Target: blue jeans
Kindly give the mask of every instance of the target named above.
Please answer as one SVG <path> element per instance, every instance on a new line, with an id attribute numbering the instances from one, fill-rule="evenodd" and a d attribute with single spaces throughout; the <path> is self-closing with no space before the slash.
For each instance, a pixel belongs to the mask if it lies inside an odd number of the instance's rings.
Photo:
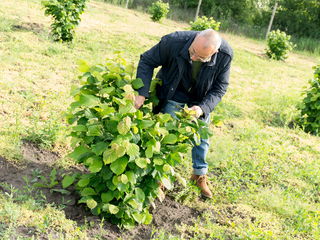
<path id="1" fill-rule="evenodd" d="M 198 175 L 203 175 L 207 174 L 208 170 L 208 165 L 206 161 L 205 160 L 209 147 L 209 143 L 208 139 L 201 139 L 201 144 L 193 147 L 192 152 L 193 170 L 193 174 Z M 185 103 L 182 103 L 176 102 L 172 100 L 168 100 L 167 104 L 162 108 L 161 112 L 165 113 L 169 113 L 172 117 L 175 117 L 175 112 L 176 112 L 180 111 L 183 106 L 184 108 Z M 204 121 L 208 123 L 209 123 L 210 119 L 209 115 Z"/>

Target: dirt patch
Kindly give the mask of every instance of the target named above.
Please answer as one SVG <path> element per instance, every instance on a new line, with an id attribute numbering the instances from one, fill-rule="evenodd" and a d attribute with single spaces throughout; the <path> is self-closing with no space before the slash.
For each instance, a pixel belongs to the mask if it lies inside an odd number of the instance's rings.
<path id="1" fill-rule="evenodd" d="M 24 22 L 20 24 L 13 25 L 13 30 L 16 31 L 30 31 L 34 33 L 38 34 L 44 31 L 44 25 L 42 24 L 36 23 Z"/>
<path id="2" fill-rule="evenodd" d="M 60 156 L 57 153 L 42 149 L 38 148 L 35 144 L 31 143 L 32 142 L 25 141 L 22 146 L 22 152 L 23 158 L 26 162 L 31 163 L 36 163 L 44 165 L 46 165 L 49 167 L 53 165 Z"/>
<path id="3" fill-rule="evenodd" d="M 163 202 L 156 201 L 156 208 L 151 210 L 153 217 L 153 221 L 151 225 L 141 225 L 130 231 L 121 230 L 115 225 L 104 221 L 102 234 L 100 227 L 101 220 L 98 217 L 94 216 L 83 206 L 77 204 L 79 197 L 75 191 L 71 191 L 71 194 L 67 195 L 45 188 L 41 188 L 42 193 L 46 196 L 46 202 L 64 206 L 63 210 L 67 218 L 76 221 L 80 226 L 86 222 L 93 222 L 92 227 L 88 230 L 88 234 L 93 238 L 98 234 L 105 239 L 116 239 L 120 238 L 127 239 L 150 239 L 151 237 L 153 228 L 162 229 L 172 234 L 177 234 L 179 233 L 175 226 L 177 224 L 186 224 L 191 225 L 200 212 L 196 210 L 180 204 L 167 196 Z M 21 165 L 15 165 L 0 156 L 0 182 L 21 190 L 25 189 L 26 183 L 25 179 L 32 181 L 40 175 L 44 176 L 48 178 L 53 168 L 55 161 L 59 158 L 58 154 L 48 151 L 40 149 L 35 145 L 29 142 L 24 142 L 22 149 L 25 164 Z M 21 228 L 21 232 L 28 234 L 33 233 L 35 229 Z M 64 170 L 57 169 L 57 179 L 60 180 Z M 6 187 L 0 186 L 0 191 L 9 191 Z M 54 187 L 56 190 L 62 187 L 59 185 Z M 72 169 L 72 171 L 81 171 L 81 169 Z"/>

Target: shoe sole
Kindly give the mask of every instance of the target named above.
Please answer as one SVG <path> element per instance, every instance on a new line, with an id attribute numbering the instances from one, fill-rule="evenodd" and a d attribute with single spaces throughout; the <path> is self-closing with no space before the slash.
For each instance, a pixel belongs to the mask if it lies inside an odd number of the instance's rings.
<path id="1" fill-rule="evenodd" d="M 207 198 L 212 199 L 212 196 L 210 195 L 206 195 L 202 193 L 201 192 L 201 196 Z"/>

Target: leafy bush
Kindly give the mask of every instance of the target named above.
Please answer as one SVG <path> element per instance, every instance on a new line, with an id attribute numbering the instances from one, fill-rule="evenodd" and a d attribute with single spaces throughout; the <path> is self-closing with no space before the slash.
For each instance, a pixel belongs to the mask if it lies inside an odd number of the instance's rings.
<path id="1" fill-rule="evenodd" d="M 159 21 L 167 16 L 167 15 L 169 11 L 169 4 L 167 3 L 165 3 L 160 0 L 161 1 L 154 2 L 149 9 L 150 14 L 152 15 L 151 18 L 154 21 Z"/>
<path id="2" fill-rule="evenodd" d="M 83 61 L 81 69 L 84 73 L 81 79 L 83 85 L 73 91 L 75 102 L 71 104 L 68 124 L 74 124 L 71 134 L 74 150 L 70 156 L 86 166 L 91 173 L 82 175 L 76 184 L 81 196 L 79 203 L 85 203 L 95 215 L 100 215 L 116 223 L 128 228 L 134 226 L 135 222 L 149 224 L 152 220 L 152 215 L 148 212 L 149 207 L 159 195 L 159 181 L 168 189 L 172 189 L 175 177 L 183 183 L 181 176 L 175 172 L 174 166 L 180 162 L 189 148 L 194 142 L 199 143 L 199 130 L 202 137 L 208 137 L 208 127 L 204 122 L 196 119 L 189 114 L 187 109 L 177 114 L 178 119 L 174 119 L 168 114 L 152 114 L 152 102 L 147 102 L 138 111 L 134 106 L 134 98 L 137 93 L 133 90 L 143 86 L 142 79 L 132 79 L 133 66 L 126 65 L 123 59 L 119 58 L 115 61 L 108 61 L 106 65 L 98 65 L 90 67 Z M 71 185 L 75 178 L 68 176 L 67 180 L 64 180 L 65 186 Z"/>
<path id="3" fill-rule="evenodd" d="M 306 90 L 304 94 L 306 95 L 304 99 L 303 98 L 303 103 L 298 107 L 301 111 L 301 116 L 299 120 L 300 125 L 304 128 L 305 131 L 316 135 L 320 136 L 320 65 L 313 67 L 313 69 L 315 69 L 314 73 L 314 77 L 313 79 L 309 81 L 310 87 L 310 88 Z"/>
<path id="4" fill-rule="evenodd" d="M 275 30 L 277 31 L 272 31 L 268 34 L 267 41 L 268 48 L 266 50 L 266 54 L 269 58 L 277 60 L 285 60 L 287 57 L 287 53 L 293 49 L 294 45 L 291 41 L 290 43 L 291 36 L 286 34 L 286 33 L 279 30 Z"/>
<path id="5" fill-rule="evenodd" d="M 41 2 L 43 3 L 45 10 L 45 15 L 51 15 L 54 21 L 51 25 L 51 29 L 54 40 L 57 41 L 69 42 L 73 40 L 74 30 L 76 26 L 80 23 L 80 15 L 84 12 L 85 4 L 86 0 L 50 0 L 46 1 Z"/>
<path id="6" fill-rule="evenodd" d="M 200 31 L 207 29 L 212 29 L 218 31 L 221 23 L 214 20 L 212 17 L 208 18 L 205 16 L 197 18 L 194 22 L 192 21 L 190 22 L 191 28 L 191 30 Z"/>

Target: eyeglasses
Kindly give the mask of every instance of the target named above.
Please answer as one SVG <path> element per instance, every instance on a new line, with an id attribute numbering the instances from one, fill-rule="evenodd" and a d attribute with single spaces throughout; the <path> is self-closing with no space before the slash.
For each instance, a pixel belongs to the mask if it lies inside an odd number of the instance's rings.
<path id="1" fill-rule="evenodd" d="M 191 46 L 189 49 L 190 58 L 194 56 L 199 60 L 202 62 L 209 62 L 211 59 L 212 55 L 206 58 L 200 57 L 202 56 L 197 55 L 193 47 Z"/>

